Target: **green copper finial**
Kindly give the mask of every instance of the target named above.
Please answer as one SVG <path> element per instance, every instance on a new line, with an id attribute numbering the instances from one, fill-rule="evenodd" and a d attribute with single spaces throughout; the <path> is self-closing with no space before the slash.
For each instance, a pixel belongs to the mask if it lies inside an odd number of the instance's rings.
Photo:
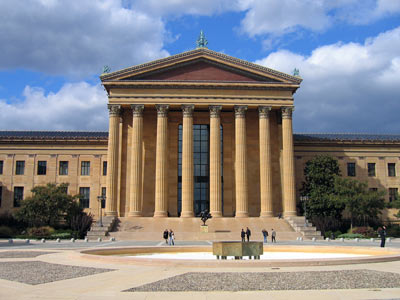
<path id="1" fill-rule="evenodd" d="M 111 68 L 109 66 L 105 65 L 103 68 L 103 73 L 102 71 L 103 74 L 108 73 L 110 72 Z"/>
<path id="2" fill-rule="evenodd" d="M 299 69 L 295 68 L 294 68 L 293 72 L 293 76 L 299 77 Z"/>
<path id="3" fill-rule="evenodd" d="M 196 42 L 197 46 L 197 48 L 207 48 L 208 41 L 207 40 L 205 37 L 203 30 L 201 30 L 200 33 L 200 35 Z"/>

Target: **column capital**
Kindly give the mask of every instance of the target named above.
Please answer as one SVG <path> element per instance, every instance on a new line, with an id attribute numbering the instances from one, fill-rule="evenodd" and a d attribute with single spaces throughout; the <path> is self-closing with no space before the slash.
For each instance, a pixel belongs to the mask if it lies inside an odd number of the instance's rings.
<path id="1" fill-rule="evenodd" d="M 294 107 L 282 107 L 281 110 L 282 114 L 282 118 L 285 119 L 292 119 L 292 114 L 294 110 Z"/>
<path id="2" fill-rule="evenodd" d="M 193 115 L 194 108 L 194 104 L 184 104 L 182 105 L 183 117 L 192 117 Z"/>
<path id="3" fill-rule="evenodd" d="M 270 113 L 272 109 L 272 107 L 270 106 L 259 106 L 258 108 L 259 114 L 259 118 L 261 119 L 265 119 L 269 118 Z"/>
<path id="4" fill-rule="evenodd" d="M 112 104 L 108 104 L 107 106 L 109 111 L 109 115 L 112 116 L 119 116 L 121 112 L 121 106 L 119 105 Z"/>
<path id="5" fill-rule="evenodd" d="M 169 105 L 163 104 L 156 104 L 157 114 L 158 117 L 167 117 L 168 113 Z"/>
<path id="6" fill-rule="evenodd" d="M 220 117 L 220 113 L 222 108 L 222 106 L 218 105 L 210 105 L 209 107 L 210 113 L 210 117 L 213 118 L 218 118 Z"/>
<path id="7" fill-rule="evenodd" d="M 144 105 L 142 104 L 132 104 L 131 106 L 133 117 L 142 117 L 144 108 Z"/>
<path id="8" fill-rule="evenodd" d="M 245 116 L 248 106 L 246 105 L 235 105 L 234 108 L 235 114 L 235 118 L 245 118 Z"/>

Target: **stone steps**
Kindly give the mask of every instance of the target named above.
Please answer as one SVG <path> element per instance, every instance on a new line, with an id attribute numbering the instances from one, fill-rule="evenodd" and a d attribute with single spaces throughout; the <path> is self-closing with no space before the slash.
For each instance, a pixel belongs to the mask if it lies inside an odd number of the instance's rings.
<path id="1" fill-rule="evenodd" d="M 108 234 L 108 233 L 112 228 L 117 218 L 115 217 L 106 216 L 102 217 L 102 223 L 101 225 L 99 220 L 96 222 L 92 224 L 90 231 L 87 232 L 87 236 L 86 237 L 90 240 L 96 240 L 99 238 L 104 239 Z"/>
<path id="2" fill-rule="evenodd" d="M 291 226 L 292 226 L 295 231 L 300 233 L 302 234 L 304 239 L 312 239 L 314 238 L 318 240 L 322 240 L 324 239 L 320 231 L 317 231 L 316 227 L 311 224 L 304 216 L 292 216 L 288 217 L 284 217 Z"/>

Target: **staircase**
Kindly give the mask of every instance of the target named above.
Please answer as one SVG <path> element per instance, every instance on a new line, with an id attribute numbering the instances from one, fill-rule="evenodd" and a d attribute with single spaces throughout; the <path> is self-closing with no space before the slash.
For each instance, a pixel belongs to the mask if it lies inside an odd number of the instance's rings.
<path id="1" fill-rule="evenodd" d="M 305 216 L 292 216 L 290 217 L 285 217 L 286 221 L 292 226 L 295 231 L 300 233 L 302 234 L 304 239 L 311 239 L 315 238 L 317 240 L 322 240 L 324 239 L 320 231 L 317 231 L 315 226 L 307 220 L 306 220 Z"/>
<path id="2" fill-rule="evenodd" d="M 109 231 L 112 229 L 117 218 L 113 216 L 103 216 L 102 219 L 102 225 L 104 226 L 101 226 L 99 221 L 96 222 L 92 224 L 90 231 L 87 232 L 87 238 L 90 240 L 96 240 L 99 238 L 103 239 L 107 236 Z"/>

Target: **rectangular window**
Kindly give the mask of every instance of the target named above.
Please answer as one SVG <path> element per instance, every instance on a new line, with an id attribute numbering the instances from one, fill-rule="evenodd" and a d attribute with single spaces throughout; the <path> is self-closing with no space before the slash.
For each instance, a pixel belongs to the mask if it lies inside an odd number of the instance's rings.
<path id="1" fill-rule="evenodd" d="M 375 163 L 368 163 L 368 176 L 371 177 L 375 177 L 376 175 L 375 167 Z"/>
<path id="2" fill-rule="evenodd" d="M 107 174 L 107 161 L 103 161 L 103 176 L 106 176 Z"/>
<path id="3" fill-rule="evenodd" d="M 21 201 L 23 200 L 24 188 L 25 187 L 14 187 L 14 199 L 13 206 L 16 207 L 20 207 Z"/>
<path id="4" fill-rule="evenodd" d="M 3 161 L 0 161 L 0 175 L 4 174 L 3 173 Z"/>
<path id="5" fill-rule="evenodd" d="M 80 187 L 80 191 L 79 193 L 81 197 L 80 200 L 80 204 L 82 208 L 89 208 L 90 198 L 90 188 L 88 187 Z"/>
<path id="6" fill-rule="evenodd" d="M 395 163 L 388 163 L 388 176 L 390 177 L 394 177 L 396 176 Z"/>
<path id="7" fill-rule="evenodd" d="M 25 161 L 16 161 L 16 166 L 15 175 L 24 175 L 25 163 Z"/>
<path id="8" fill-rule="evenodd" d="M 47 161 L 38 161 L 37 175 L 46 175 L 47 163 Z"/>
<path id="9" fill-rule="evenodd" d="M 0 186 L 0 208 L 2 205 L 2 186 Z"/>
<path id="10" fill-rule="evenodd" d="M 59 175 L 68 175 L 68 161 L 60 161 L 59 164 Z"/>
<path id="11" fill-rule="evenodd" d="M 389 188 L 389 202 L 391 202 L 395 200 L 398 196 L 398 188 Z"/>
<path id="12" fill-rule="evenodd" d="M 68 185 L 64 186 L 63 185 L 62 191 L 63 193 L 68 194 Z"/>
<path id="13" fill-rule="evenodd" d="M 352 177 L 356 176 L 356 172 L 355 163 L 347 163 L 347 176 L 351 176 Z"/>
<path id="14" fill-rule="evenodd" d="M 90 161 L 82 161 L 81 164 L 81 175 L 84 176 L 89 176 L 90 174 Z"/>
<path id="15" fill-rule="evenodd" d="M 101 208 L 105 208 L 106 198 L 106 187 L 102 187 L 102 193 L 103 199 L 101 204 Z"/>

